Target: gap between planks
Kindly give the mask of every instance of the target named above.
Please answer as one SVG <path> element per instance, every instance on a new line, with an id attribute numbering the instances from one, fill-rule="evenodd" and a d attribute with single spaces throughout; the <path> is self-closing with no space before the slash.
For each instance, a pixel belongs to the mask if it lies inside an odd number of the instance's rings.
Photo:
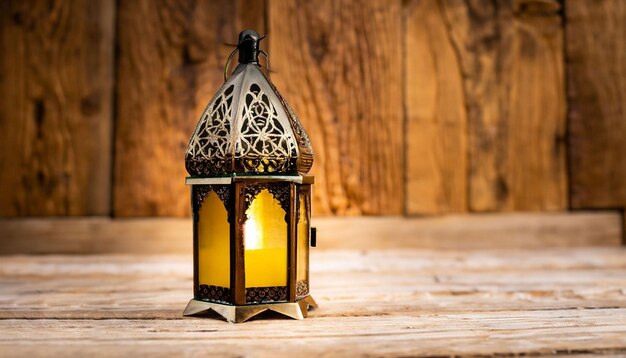
<path id="1" fill-rule="evenodd" d="M 411 316 L 430 314 L 507 311 L 537 311 L 591 309 L 626 308 L 626 248 L 588 248 L 568 249 L 561 248 L 540 250 L 443 251 L 431 250 L 341 250 L 311 251 L 311 291 L 321 307 L 312 313 L 312 317 L 365 317 L 398 315 Z M 180 319 L 182 310 L 192 293 L 192 261 L 189 255 L 93 255 L 85 256 L 50 255 L 46 256 L 6 256 L 0 263 L 0 318 L 58 319 Z"/>

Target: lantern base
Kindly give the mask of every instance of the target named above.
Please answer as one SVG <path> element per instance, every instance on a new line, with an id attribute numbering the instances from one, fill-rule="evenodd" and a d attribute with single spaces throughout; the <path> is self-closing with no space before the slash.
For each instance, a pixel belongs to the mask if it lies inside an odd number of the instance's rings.
<path id="1" fill-rule="evenodd" d="M 244 322 L 249 319 L 265 311 L 273 311 L 292 318 L 300 320 L 306 317 L 309 309 L 318 307 L 314 299 L 309 294 L 307 296 L 295 302 L 272 303 L 262 304 L 240 305 L 229 305 L 203 301 L 192 299 L 188 304 L 183 313 L 183 316 L 197 316 L 213 311 L 223 317 L 229 322 L 238 323 Z"/>

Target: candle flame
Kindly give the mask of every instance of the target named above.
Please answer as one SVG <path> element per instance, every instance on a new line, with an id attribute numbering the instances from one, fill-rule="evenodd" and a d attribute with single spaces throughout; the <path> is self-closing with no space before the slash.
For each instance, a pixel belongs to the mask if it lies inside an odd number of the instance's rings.
<path id="1" fill-rule="evenodd" d="M 258 224 L 254 215 L 249 215 L 245 224 L 244 229 L 244 234 L 245 246 L 246 250 L 256 250 L 262 248 L 262 234 Z"/>

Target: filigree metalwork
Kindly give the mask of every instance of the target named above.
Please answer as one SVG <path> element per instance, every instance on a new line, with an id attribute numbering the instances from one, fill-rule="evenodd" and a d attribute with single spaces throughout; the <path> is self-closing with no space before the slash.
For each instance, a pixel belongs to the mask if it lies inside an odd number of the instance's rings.
<path id="1" fill-rule="evenodd" d="M 281 207 L 285 212 L 285 221 L 289 223 L 290 193 L 290 187 L 289 183 L 257 183 L 259 184 L 246 185 L 244 191 L 244 211 L 245 213 L 256 197 L 262 190 L 267 189 L 279 203 Z"/>
<path id="2" fill-rule="evenodd" d="M 233 109 L 233 98 L 234 86 L 230 85 L 222 88 L 208 105 L 196 127 L 188 145 L 186 155 L 186 166 L 189 173 L 199 175 L 223 174 L 229 171 L 228 163 L 231 161 L 232 155 L 230 151 L 231 129 L 231 120 Z"/>
<path id="3" fill-rule="evenodd" d="M 268 81 L 280 101 L 287 112 L 289 121 L 294 133 L 299 149 L 299 156 L 296 164 L 298 173 L 305 174 L 313 167 L 314 155 L 311 143 L 298 117 L 284 98 L 272 83 Z"/>
<path id="4" fill-rule="evenodd" d="M 290 189 L 290 185 L 286 183 L 280 184 L 268 184 L 268 190 L 279 202 L 283 210 L 288 213 L 290 205 L 290 198 L 291 194 Z"/>
<path id="5" fill-rule="evenodd" d="M 246 303 L 259 303 L 272 302 L 287 301 L 287 286 L 273 286 L 271 287 L 258 287 L 246 288 Z"/>
<path id="6" fill-rule="evenodd" d="M 188 145 L 185 158 L 187 171 L 192 175 L 205 176 L 221 176 L 233 173 L 259 174 L 290 173 L 298 172 L 304 174 L 309 171 L 313 160 L 313 154 L 309 140 L 298 118 L 283 98 L 255 64 L 240 64 L 232 75 L 205 109 L 196 127 Z"/>
<path id="7" fill-rule="evenodd" d="M 244 198 L 244 212 L 246 212 L 249 207 L 252 203 L 256 197 L 262 190 L 267 188 L 267 184 L 256 184 L 254 185 L 249 185 L 245 186 L 243 190 Z"/>
<path id="8" fill-rule="evenodd" d="M 200 284 L 196 293 L 196 299 L 207 300 L 222 303 L 231 303 L 231 294 L 229 288 L 210 285 L 202 284 Z"/>
<path id="9" fill-rule="evenodd" d="M 230 186 L 226 185 L 222 185 L 224 186 L 213 186 L 213 191 L 214 189 L 217 195 L 220 199 L 221 199 L 225 206 L 226 210 L 230 210 L 229 209 L 231 203 Z"/>
<path id="10" fill-rule="evenodd" d="M 210 185 L 197 185 L 193 187 L 195 200 L 195 204 L 198 209 L 201 207 L 204 201 L 212 189 Z"/>
<path id="11" fill-rule="evenodd" d="M 309 285 L 307 280 L 301 280 L 296 282 L 296 299 L 299 299 L 304 297 L 308 295 L 309 293 Z"/>
<path id="12" fill-rule="evenodd" d="M 193 187 L 194 193 L 194 197 L 195 203 L 194 210 L 199 211 L 203 204 L 206 198 L 211 191 L 214 191 L 223 204 L 228 214 L 228 221 L 231 222 L 233 214 L 231 208 L 232 206 L 231 189 L 229 185 L 196 185 Z"/>
<path id="13" fill-rule="evenodd" d="M 283 124 L 279 121 L 278 114 L 274 105 L 266 94 L 257 83 L 252 83 L 244 98 L 241 115 L 242 122 L 240 132 L 235 147 L 235 156 L 245 173 L 263 173 L 286 172 L 290 170 L 289 165 L 297 156 L 296 143 L 293 136 L 287 135 L 286 129 Z"/>

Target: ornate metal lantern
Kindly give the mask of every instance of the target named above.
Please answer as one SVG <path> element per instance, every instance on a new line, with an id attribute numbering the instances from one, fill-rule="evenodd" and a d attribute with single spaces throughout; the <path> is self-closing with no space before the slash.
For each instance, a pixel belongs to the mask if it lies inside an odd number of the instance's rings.
<path id="1" fill-rule="evenodd" d="M 313 164 L 313 153 L 309 140 L 298 118 L 270 81 L 261 71 L 258 59 L 261 37 L 253 29 L 240 32 L 237 48 L 230 56 L 225 69 L 225 83 L 206 107 L 192 135 L 186 152 L 185 163 L 190 176 L 185 181 L 190 185 L 193 215 L 194 255 L 194 297 L 184 311 L 183 315 L 199 315 L 212 310 L 232 322 L 242 322 L 263 311 L 270 310 L 298 319 L 306 317 L 309 307 L 317 307 L 309 292 L 309 244 L 314 245 L 314 230 L 310 228 L 312 176 L 304 176 Z M 227 78 L 229 60 L 239 51 L 239 64 L 231 76 Z"/>

